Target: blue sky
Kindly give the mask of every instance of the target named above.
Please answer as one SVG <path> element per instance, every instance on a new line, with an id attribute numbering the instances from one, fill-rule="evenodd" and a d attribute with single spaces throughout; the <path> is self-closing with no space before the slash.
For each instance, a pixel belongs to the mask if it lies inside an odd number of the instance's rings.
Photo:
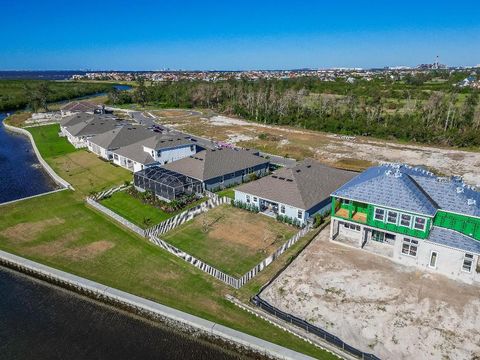
<path id="1" fill-rule="evenodd" d="M 0 0 L 2 19 L 0 35 L 0 70 L 17 69 L 109 69 L 126 70 L 189 69 L 267 69 L 345 67 L 382 67 L 388 65 L 413 65 L 432 61 L 439 54 L 441 62 L 451 65 L 475 65 L 480 63 L 480 1 L 375 1 L 250 1 L 162 1 L 130 0 L 42 1 Z"/>

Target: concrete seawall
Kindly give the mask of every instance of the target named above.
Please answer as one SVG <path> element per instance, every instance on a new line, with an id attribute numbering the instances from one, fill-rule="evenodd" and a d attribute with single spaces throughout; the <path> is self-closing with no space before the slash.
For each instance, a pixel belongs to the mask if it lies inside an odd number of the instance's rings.
<path id="1" fill-rule="evenodd" d="M 74 190 L 72 186 L 67 181 L 62 178 L 57 174 L 55 172 L 42 157 L 30 132 L 21 128 L 16 127 L 8 124 L 4 120 L 3 124 L 7 130 L 24 135 L 28 137 L 32 145 L 32 147 L 37 157 L 39 162 L 45 170 L 51 177 L 56 183 L 62 187 L 67 188 Z"/>
<path id="2" fill-rule="evenodd" d="M 108 286 L 68 273 L 41 264 L 0 250 L 0 265 L 8 267 L 49 282 L 70 289 L 87 296 L 125 309 L 147 317 L 159 320 L 187 332 L 194 333 L 229 343 L 234 346 L 268 357 L 278 359 L 309 360 L 313 358 L 280 346 L 198 317 L 154 302 Z"/>

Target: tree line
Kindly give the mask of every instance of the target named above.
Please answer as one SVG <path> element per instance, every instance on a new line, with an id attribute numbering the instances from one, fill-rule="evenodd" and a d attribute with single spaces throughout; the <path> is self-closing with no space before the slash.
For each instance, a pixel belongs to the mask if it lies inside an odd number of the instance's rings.
<path id="1" fill-rule="evenodd" d="M 208 108 L 227 114 L 239 116 L 261 123 L 295 126 L 315 130 L 352 135 L 362 135 L 427 143 L 465 147 L 480 147 L 480 106 L 478 90 L 456 88 L 450 81 L 417 85 L 407 81 L 400 82 L 389 79 L 377 79 L 370 81 L 359 80 L 352 84 L 342 81 L 328 82 L 313 78 L 301 78 L 299 79 L 248 81 L 244 80 L 211 83 L 199 81 L 186 81 L 166 83 L 155 83 L 148 86 L 141 79 L 133 92 L 112 91 L 109 95 L 110 102 L 115 104 L 136 103 L 144 105 L 151 103 L 163 108 Z"/>

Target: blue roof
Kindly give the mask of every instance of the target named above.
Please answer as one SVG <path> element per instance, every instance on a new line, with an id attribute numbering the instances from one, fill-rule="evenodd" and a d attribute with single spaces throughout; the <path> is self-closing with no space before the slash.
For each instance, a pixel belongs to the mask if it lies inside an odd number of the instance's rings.
<path id="1" fill-rule="evenodd" d="M 358 201 L 416 213 L 431 216 L 435 214 L 438 207 L 435 203 L 408 174 L 396 170 L 399 169 L 384 165 L 370 168 L 335 191 L 332 195 Z"/>
<path id="2" fill-rule="evenodd" d="M 433 217 L 438 209 L 466 215 L 480 217 L 480 193 L 462 182 L 461 178 L 441 178 L 423 169 L 400 164 L 386 164 L 368 169 L 335 191 L 332 195 L 349 199 L 406 211 L 425 215 Z"/>
<path id="3" fill-rule="evenodd" d="M 458 249 L 463 250 L 471 253 L 480 254 L 480 241 L 474 239 L 455 231 L 435 226 L 431 230 L 428 240 L 429 241 L 442 245 Z"/>

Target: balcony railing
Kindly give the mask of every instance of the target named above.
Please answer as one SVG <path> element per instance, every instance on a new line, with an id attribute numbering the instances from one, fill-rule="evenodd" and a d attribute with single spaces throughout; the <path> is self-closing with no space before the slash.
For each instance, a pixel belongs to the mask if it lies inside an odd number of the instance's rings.
<path id="1" fill-rule="evenodd" d="M 361 223 L 366 223 L 367 221 L 367 214 L 359 212 L 354 213 L 352 217 L 349 216 L 349 210 L 347 209 L 341 208 L 335 212 L 335 215 L 342 218 L 352 220 Z"/>

